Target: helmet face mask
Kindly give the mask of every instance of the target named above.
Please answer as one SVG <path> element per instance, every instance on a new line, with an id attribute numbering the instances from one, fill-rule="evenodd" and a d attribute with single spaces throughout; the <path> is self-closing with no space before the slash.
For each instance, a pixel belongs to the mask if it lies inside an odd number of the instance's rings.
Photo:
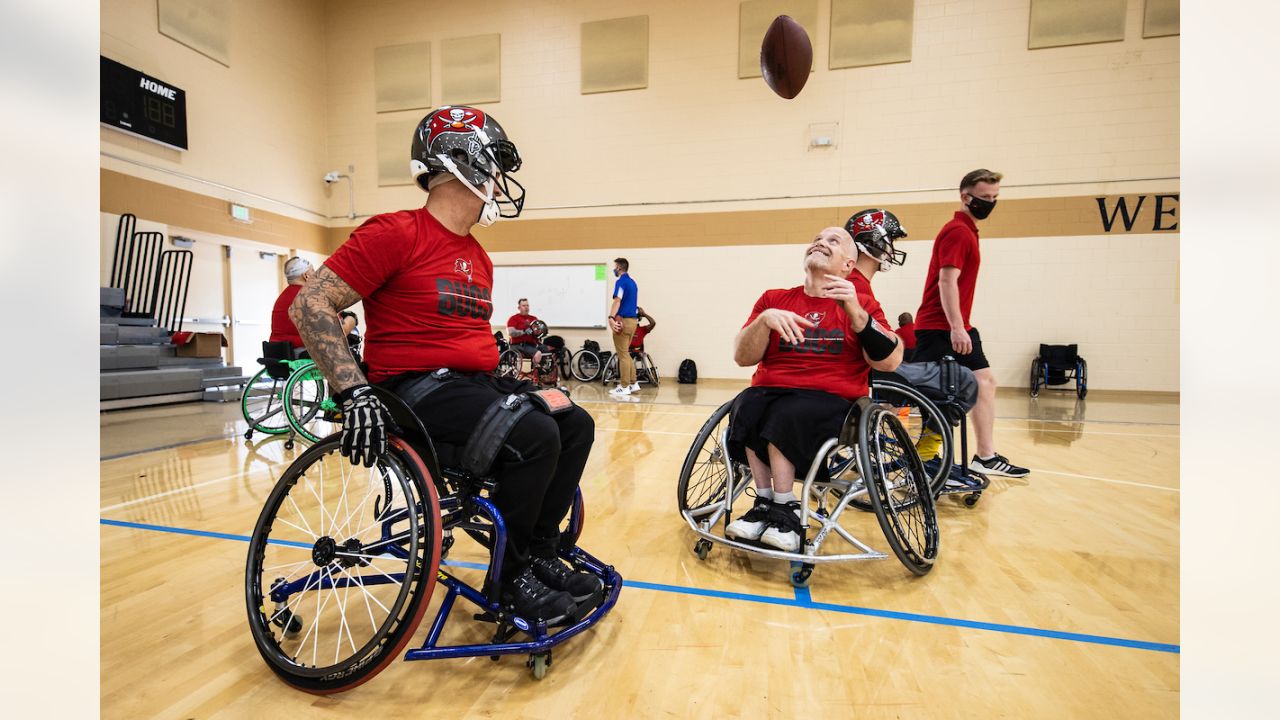
<path id="1" fill-rule="evenodd" d="M 516 218 L 522 213 L 525 193 L 524 187 L 511 176 L 522 164 L 519 152 L 497 121 L 480 110 L 461 106 L 445 106 L 431 112 L 419 123 L 411 145 L 410 174 L 422 189 L 427 191 L 432 180 L 443 175 L 453 176 L 485 203 L 477 222 L 484 226 L 490 225 L 499 218 Z"/>
<path id="2" fill-rule="evenodd" d="M 899 238 L 907 237 L 907 233 L 894 214 L 886 210 L 873 208 L 854 213 L 846 223 L 845 228 L 853 238 L 857 249 L 880 262 L 880 271 L 887 272 L 895 265 L 900 266 L 904 264 L 907 256 L 905 251 L 894 249 L 894 241 Z"/>

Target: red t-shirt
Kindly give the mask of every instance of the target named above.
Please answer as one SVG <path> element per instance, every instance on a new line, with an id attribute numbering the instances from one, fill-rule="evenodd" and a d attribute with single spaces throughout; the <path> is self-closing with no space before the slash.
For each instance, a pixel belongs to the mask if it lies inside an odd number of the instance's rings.
<path id="1" fill-rule="evenodd" d="M 295 325 L 288 315 L 288 309 L 295 298 L 302 288 L 302 285 L 291 285 L 287 286 L 277 299 L 272 309 L 270 342 L 290 342 L 293 348 L 304 348 L 304 343 Z"/>
<path id="2" fill-rule="evenodd" d="M 915 322 L 902 325 L 896 330 L 896 334 L 900 337 L 905 349 L 913 349 L 916 347 L 915 326 Z"/>
<path id="3" fill-rule="evenodd" d="M 366 326 L 364 353 L 370 382 L 379 382 L 399 374 L 448 368 L 464 372 L 490 372 L 497 366 L 497 349 L 489 323 L 492 313 L 492 260 L 471 234 L 460 236 L 449 231 L 425 209 L 376 215 L 362 224 L 324 264 L 363 297 Z"/>
<path id="4" fill-rule="evenodd" d="M 940 269 L 948 266 L 960 269 L 958 284 L 960 308 L 965 329 L 971 329 L 970 315 L 980 262 L 979 241 L 977 226 L 965 212 L 957 211 L 954 218 L 942 227 L 934 243 L 921 304 L 917 313 L 915 325 L 917 330 L 949 330 L 950 326 L 942 306 L 938 284 Z"/>
<path id="5" fill-rule="evenodd" d="M 523 330 L 527 331 L 532 323 L 537 320 L 537 317 L 532 315 L 522 315 L 518 313 L 510 317 L 507 322 L 507 327 L 516 330 Z M 538 340 L 533 334 L 525 334 L 527 335 L 514 336 L 510 339 L 512 343 L 534 344 L 538 344 Z"/>
<path id="6" fill-rule="evenodd" d="M 826 298 L 816 298 L 805 295 L 803 285 L 792 288 L 768 290 L 757 301 L 744 327 L 766 309 L 778 308 L 792 311 L 816 323 L 816 328 L 805 328 L 805 341 L 798 346 L 783 342 L 779 334 L 771 330 L 765 353 L 752 378 L 752 386 L 816 389 L 852 400 L 868 394 L 869 366 L 864 358 L 860 344 L 850 325 L 849 318 L 837 301 Z M 878 318 L 862 301 L 863 307 L 884 328 L 882 312 Z"/>
<path id="7" fill-rule="evenodd" d="M 643 344 L 645 336 L 650 332 L 650 326 L 638 326 L 635 331 L 633 338 L 629 346 L 630 351 L 640 350 Z"/>

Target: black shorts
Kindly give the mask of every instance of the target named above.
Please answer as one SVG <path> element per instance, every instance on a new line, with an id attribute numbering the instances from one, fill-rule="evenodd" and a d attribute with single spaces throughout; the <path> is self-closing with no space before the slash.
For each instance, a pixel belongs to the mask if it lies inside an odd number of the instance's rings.
<path id="1" fill-rule="evenodd" d="M 955 358 L 959 364 L 971 370 L 975 371 L 990 367 L 989 362 L 984 353 L 978 328 L 971 328 L 968 333 L 972 343 L 972 351 L 966 355 L 960 355 L 952 348 L 949 331 L 941 330 L 916 330 L 917 343 L 912 360 L 914 362 L 930 362 L 939 360 L 949 355 Z"/>
<path id="2" fill-rule="evenodd" d="M 520 343 L 512 343 L 510 347 L 523 357 L 532 358 L 536 352 L 548 353 L 551 352 L 551 347 L 542 344 Z"/>
<path id="3" fill-rule="evenodd" d="M 749 448 L 762 460 L 768 461 L 767 445 L 773 444 L 795 467 L 797 479 L 803 479 L 820 447 L 830 438 L 838 436 L 852 404 L 849 400 L 819 390 L 764 387 L 750 387 L 736 398 L 731 413 L 731 425 L 729 433 L 729 457 L 739 462 L 747 462 L 745 449 Z M 826 464 L 822 463 L 817 478 L 821 480 L 828 479 Z"/>

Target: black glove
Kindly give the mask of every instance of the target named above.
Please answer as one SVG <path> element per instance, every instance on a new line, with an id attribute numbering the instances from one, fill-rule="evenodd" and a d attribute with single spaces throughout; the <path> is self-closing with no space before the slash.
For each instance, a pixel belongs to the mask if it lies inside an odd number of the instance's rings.
<path id="1" fill-rule="evenodd" d="M 388 426 L 395 427 L 389 412 L 368 384 L 361 384 L 344 390 L 335 397 L 343 411 L 343 427 L 341 441 L 341 453 L 353 464 L 373 467 L 379 457 L 386 453 Z"/>

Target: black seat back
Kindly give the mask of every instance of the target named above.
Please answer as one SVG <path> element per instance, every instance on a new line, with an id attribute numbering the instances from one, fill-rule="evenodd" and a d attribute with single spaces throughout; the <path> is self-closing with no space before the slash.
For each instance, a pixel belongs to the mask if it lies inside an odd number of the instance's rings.
<path id="1" fill-rule="evenodd" d="M 291 371 L 286 361 L 293 359 L 293 348 L 290 342 L 284 341 L 264 341 L 262 345 L 262 357 L 259 362 L 265 366 L 270 377 L 275 380 L 287 380 Z"/>
<path id="2" fill-rule="evenodd" d="M 1077 344 L 1058 345 L 1040 344 L 1039 358 L 1051 369 L 1074 369 L 1079 357 Z"/>
<path id="3" fill-rule="evenodd" d="M 403 400 L 388 389 L 374 385 L 374 392 L 387 408 L 400 430 L 399 434 L 414 450 L 425 464 L 440 495 L 448 493 L 440 468 L 439 458 L 435 448 L 420 420 Z"/>

